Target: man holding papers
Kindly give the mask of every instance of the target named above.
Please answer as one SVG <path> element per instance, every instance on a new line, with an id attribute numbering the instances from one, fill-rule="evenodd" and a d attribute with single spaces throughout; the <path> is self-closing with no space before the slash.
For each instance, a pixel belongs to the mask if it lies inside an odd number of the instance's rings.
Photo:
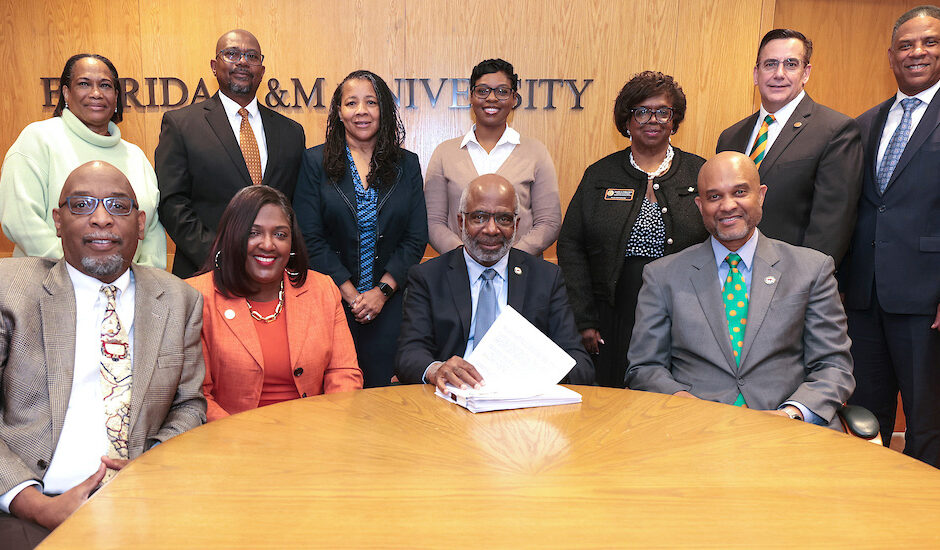
<path id="1" fill-rule="evenodd" d="M 709 160 L 699 172 L 697 203 L 711 237 L 703 243 L 651 263 L 644 270 L 630 350 L 626 381 L 629 388 L 692 397 L 753 408 L 838 429 L 836 411 L 855 388 L 845 315 L 837 290 L 832 257 L 813 250 L 770 239 L 755 229 L 761 218 L 765 188 L 760 182 L 755 163 L 739 152 L 724 152 Z"/>
<path id="2" fill-rule="evenodd" d="M 404 304 L 404 313 L 396 364 L 397 375 L 403 383 L 432 383 L 444 392 L 447 383 L 459 388 L 481 387 L 486 382 L 475 367 L 463 359 L 472 351 L 506 305 L 510 306 L 572 357 L 576 363 L 563 382 L 577 384 L 592 384 L 594 379 L 593 366 L 581 343 L 568 302 L 561 273 L 557 266 L 511 247 L 518 226 L 517 199 L 514 188 L 504 177 L 488 173 L 473 180 L 461 196 L 458 218 L 464 246 L 412 268 L 409 274 Z"/>

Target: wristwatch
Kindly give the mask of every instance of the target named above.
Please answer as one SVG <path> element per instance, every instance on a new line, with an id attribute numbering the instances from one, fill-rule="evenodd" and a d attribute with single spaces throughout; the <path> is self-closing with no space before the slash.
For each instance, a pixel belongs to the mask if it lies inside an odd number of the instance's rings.
<path id="1" fill-rule="evenodd" d="M 789 405 L 781 409 L 792 419 L 801 421 L 803 420 L 797 408 L 791 405 Z"/>
<path id="2" fill-rule="evenodd" d="M 390 298 L 394 294 L 395 290 L 388 284 L 384 282 L 378 282 L 377 287 L 383 294 L 386 298 Z"/>

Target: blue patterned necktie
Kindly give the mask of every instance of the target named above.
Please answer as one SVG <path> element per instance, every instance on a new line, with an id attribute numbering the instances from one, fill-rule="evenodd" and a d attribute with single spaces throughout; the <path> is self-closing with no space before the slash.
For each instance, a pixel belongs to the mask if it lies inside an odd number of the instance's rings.
<path id="1" fill-rule="evenodd" d="M 890 140 L 881 162 L 877 175 L 878 188 L 880 193 L 884 192 L 909 139 L 911 131 L 912 115 L 912 111 L 921 104 L 921 100 L 914 98 L 907 98 L 901 101 L 901 106 L 903 109 L 903 115 L 901 121 Z"/>
<path id="2" fill-rule="evenodd" d="M 474 347 L 478 346 L 482 338 L 496 319 L 498 307 L 495 287 L 493 280 L 496 275 L 496 271 L 491 268 L 486 268 L 480 276 L 482 280 L 482 284 L 478 298 L 474 336 Z"/>

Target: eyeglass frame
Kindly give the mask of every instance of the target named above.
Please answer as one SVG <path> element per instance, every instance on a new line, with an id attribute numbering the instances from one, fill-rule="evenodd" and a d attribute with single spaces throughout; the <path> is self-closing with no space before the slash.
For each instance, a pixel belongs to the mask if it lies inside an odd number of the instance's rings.
<path id="1" fill-rule="evenodd" d="M 484 84 L 477 84 L 470 88 L 470 93 L 478 99 L 485 100 L 489 97 L 491 93 L 495 96 L 498 101 L 505 101 L 513 97 L 516 91 L 510 87 L 502 87 L 502 86 L 494 88 L 488 86 Z M 500 98 L 498 90 L 502 89 L 508 90 L 506 97 Z M 484 89 L 488 92 L 484 95 L 480 95 L 476 90 L 482 90 Z"/>
<path id="2" fill-rule="evenodd" d="M 469 212 L 465 211 L 460 211 L 466 221 L 475 226 L 486 226 L 492 219 L 497 227 L 505 228 L 509 228 L 513 226 L 519 218 L 519 214 L 515 212 L 491 212 L 479 210 Z M 511 216 L 511 220 L 504 224 L 500 223 L 497 219 L 497 216 L 503 216 L 501 215 Z M 475 222 L 468 217 L 474 215 L 480 216 L 485 215 L 486 219 L 479 222 Z"/>
<path id="3" fill-rule="evenodd" d="M 83 216 L 92 215 L 98 208 L 99 204 L 104 206 L 106 211 L 111 215 L 116 216 L 129 216 L 135 209 L 139 209 L 138 203 L 132 198 L 128 196 L 112 196 L 101 198 L 83 195 L 73 195 L 65 198 L 65 202 L 59 204 L 59 209 L 67 205 L 70 214 Z M 109 201 L 116 200 L 131 200 L 131 207 L 126 213 L 116 212 L 112 211 Z M 94 203 L 88 212 L 82 212 L 76 211 L 72 204 L 72 199 L 78 199 L 87 200 Z"/>
<path id="4" fill-rule="evenodd" d="M 803 60 L 795 58 L 789 58 L 781 60 L 770 58 L 759 62 L 757 65 L 757 69 L 766 74 L 773 74 L 777 72 L 782 64 L 785 73 L 795 74 L 802 67 L 806 65 Z M 786 63 L 796 62 L 796 66 L 791 69 L 787 67 Z M 771 68 L 764 66 L 768 63 L 773 63 L 773 67 Z"/>
<path id="5" fill-rule="evenodd" d="M 252 66 L 258 66 L 263 65 L 264 55 L 253 50 L 243 51 L 236 48 L 226 48 L 217 52 L 216 58 L 220 58 L 220 56 L 225 63 L 237 64 L 244 60 L 247 65 Z M 231 61 L 221 56 L 226 52 L 234 52 L 239 54 L 239 58 L 235 61 Z M 250 63 L 247 57 L 249 54 L 253 55 L 257 55 L 260 59 L 257 64 Z"/>
<path id="6" fill-rule="evenodd" d="M 665 124 L 673 120 L 675 115 L 675 109 L 671 107 L 660 107 L 656 109 L 651 109 L 641 106 L 639 107 L 630 108 L 629 111 L 633 119 L 639 124 L 646 124 L 653 119 L 654 114 L 663 111 L 668 111 L 669 115 L 666 120 L 661 120 L 657 114 L 655 118 L 657 123 L 661 124 Z M 646 120 L 640 120 L 640 111 L 644 111 L 648 113 Z"/>

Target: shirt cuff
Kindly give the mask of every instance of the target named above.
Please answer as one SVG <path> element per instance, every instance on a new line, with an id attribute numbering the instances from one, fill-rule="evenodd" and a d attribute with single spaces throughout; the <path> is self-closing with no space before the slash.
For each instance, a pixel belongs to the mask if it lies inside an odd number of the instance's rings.
<path id="1" fill-rule="evenodd" d="M 788 405 L 792 405 L 800 410 L 803 417 L 804 422 L 806 422 L 817 425 L 827 425 L 822 418 L 817 415 L 801 403 L 794 401 L 786 401 L 779 407 L 782 408 Z"/>
<path id="2" fill-rule="evenodd" d="M 30 486 L 37 486 L 42 493 L 42 485 L 38 482 L 34 480 L 27 480 L 17 485 L 7 492 L 0 496 L 0 511 L 10 514 L 9 507 L 12 501 L 21 491 Z"/>
<path id="3" fill-rule="evenodd" d="M 443 362 L 441 361 L 435 361 L 431 363 L 430 363 L 426 369 L 425 370 L 422 376 L 422 382 L 426 384 L 430 382 L 427 381 L 426 375 L 427 377 L 428 372 L 432 367 L 436 365 L 443 364 Z"/>

